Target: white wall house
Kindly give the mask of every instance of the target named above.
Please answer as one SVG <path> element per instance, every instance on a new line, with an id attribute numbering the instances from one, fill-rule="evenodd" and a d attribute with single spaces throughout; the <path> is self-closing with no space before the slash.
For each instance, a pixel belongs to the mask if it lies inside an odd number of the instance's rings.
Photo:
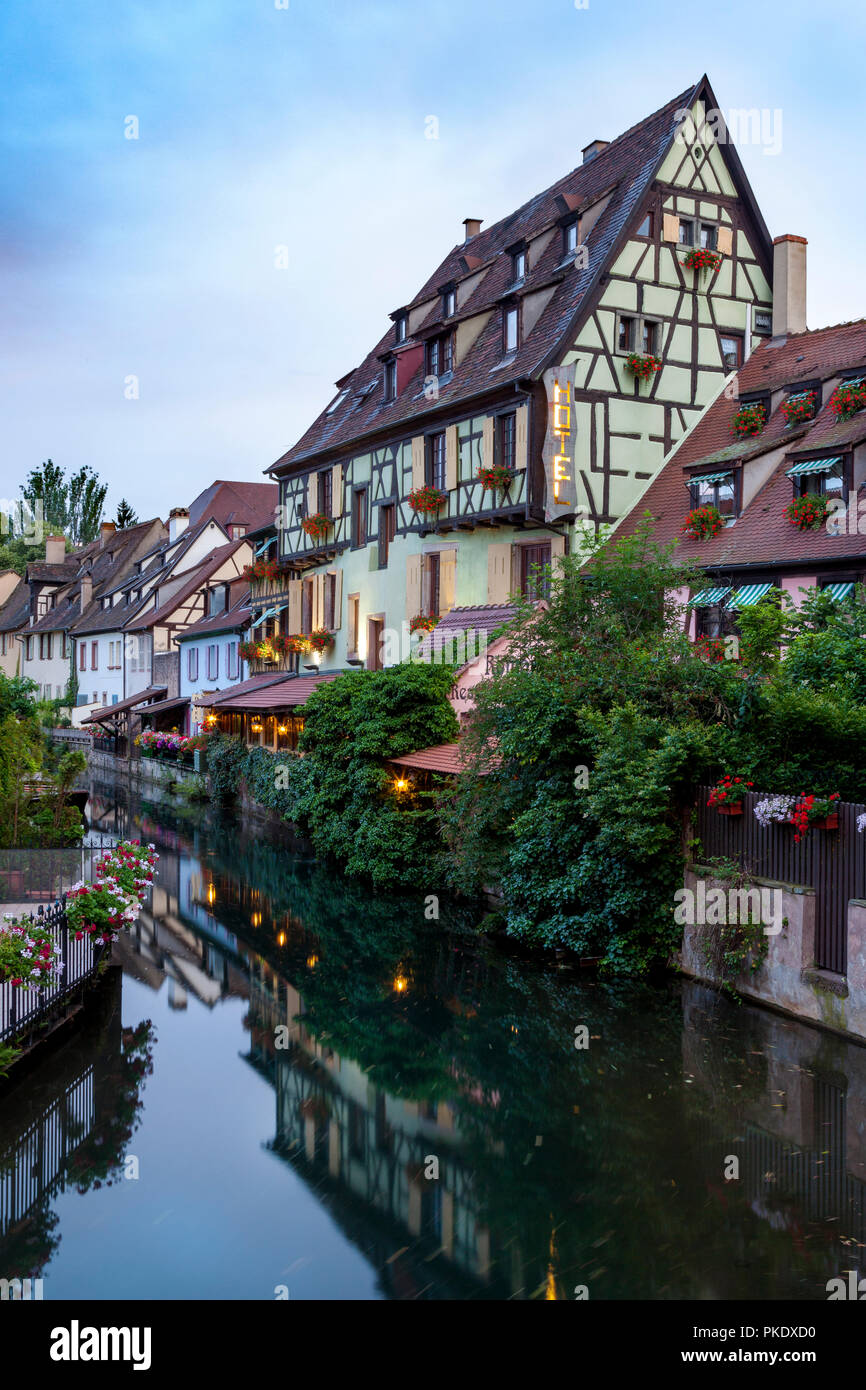
<path id="1" fill-rule="evenodd" d="M 240 644 L 252 618 L 246 597 L 229 611 L 206 618 L 193 625 L 177 637 L 180 659 L 180 696 L 190 698 L 189 733 L 197 732 L 202 726 L 204 711 L 197 703 L 198 698 L 235 685 L 248 678 L 248 667 L 239 654 Z"/>

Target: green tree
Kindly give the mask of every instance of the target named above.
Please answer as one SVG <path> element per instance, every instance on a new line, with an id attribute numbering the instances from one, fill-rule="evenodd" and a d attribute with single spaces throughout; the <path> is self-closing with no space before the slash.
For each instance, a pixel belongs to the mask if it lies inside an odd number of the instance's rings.
<path id="1" fill-rule="evenodd" d="M 48 459 L 37 469 L 32 470 L 20 491 L 29 507 L 34 510 L 41 504 L 44 524 L 47 529 L 59 531 L 76 546 L 93 541 L 98 532 L 108 485 L 101 482 L 93 470 L 85 465 L 67 478 L 63 469 Z"/>
<path id="2" fill-rule="evenodd" d="M 138 523 L 138 518 L 136 513 L 129 502 L 123 497 L 118 505 L 115 522 L 118 529 L 122 530 L 133 526 Z"/>

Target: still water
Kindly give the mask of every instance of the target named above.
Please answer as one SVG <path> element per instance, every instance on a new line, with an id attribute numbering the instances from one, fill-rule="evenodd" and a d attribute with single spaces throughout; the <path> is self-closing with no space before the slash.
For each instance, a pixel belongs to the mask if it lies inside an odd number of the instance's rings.
<path id="1" fill-rule="evenodd" d="M 748 1005 L 736 1006 L 689 982 L 622 988 L 533 963 L 478 937 L 472 914 L 442 902 L 439 922 L 425 920 L 423 898 L 375 895 L 311 860 L 301 847 L 207 813 L 129 799 L 119 787 L 93 786 L 89 811 L 97 827 L 156 843 L 160 875 L 136 934 L 114 948 L 119 965 L 83 1029 L 0 1102 L 0 1277 L 43 1277 L 45 1298 L 218 1299 L 572 1299 L 584 1288 L 590 1299 L 826 1299 L 826 1280 L 861 1264 L 866 1241 L 866 1050 Z M 574 1046 L 579 1027 L 589 1028 L 588 1048 Z"/>

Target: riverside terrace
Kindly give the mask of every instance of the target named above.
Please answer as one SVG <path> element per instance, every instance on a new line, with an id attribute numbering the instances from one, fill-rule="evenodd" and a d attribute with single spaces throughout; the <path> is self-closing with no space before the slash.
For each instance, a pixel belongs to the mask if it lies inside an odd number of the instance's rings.
<path id="1" fill-rule="evenodd" d="M 334 679 L 341 673 L 336 671 L 307 676 L 289 676 L 278 674 L 256 676 L 230 689 L 202 699 L 202 707 L 208 710 L 204 725 L 205 731 L 241 737 L 248 746 L 266 748 L 276 752 L 297 752 L 299 739 L 304 727 L 303 707 L 310 695 L 324 683 Z"/>

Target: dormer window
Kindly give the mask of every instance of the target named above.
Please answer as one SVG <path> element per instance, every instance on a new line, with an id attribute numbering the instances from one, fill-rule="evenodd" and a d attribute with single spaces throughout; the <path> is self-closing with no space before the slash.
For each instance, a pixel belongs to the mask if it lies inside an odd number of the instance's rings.
<path id="1" fill-rule="evenodd" d="M 397 391 L 397 365 L 395 360 L 390 359 L 384 363 L 384 398 L 387 403 L 396 399 Z"/>
<path id="2" fill-rule="evenodd" d="M 791 478 L 794 485 L 795 496 L 802 496 L 812 494 L 845 500 L 847 491 L 843 456 L 833 456 L 800 461 L 787 471 L 787 476 Z"/>
<path id="3" fill-rule="evenodd" d="M 342 389 L 327 409 L 326 413 L 329 415 L 335 412 L 345 400 L 348 394 L 348 389 Z"/>
<path id="4" fill-rule="evenodd" d="M 451 333 L 446 333 L 430 340 L 427 345 L 427 371 L 429 375 L 440 377 L 450 374 L 453 369 L 453 338 Z"/>
<path id="5" fill-rule="evenodd" d="M 515 305 L 507 305 L 503 310 L 503 349 L 506 356 L 516 351 L 519 344 L 519 307 Z"/>
<path id="6" fill-rule="evenodd" d="M 443 289 L 441 302 L 442 310 L 442 316 L 446 318 L 453 316 L 456 308 L 456 293 L 453 286 L 449 286 Z"/>
<path id="7" fill-rule="evenodd" d="M 525 278 L 527 263 L 526 251 L 524 247 L 515 248 L 511 253 L 511 257 L 512 283 L 516 284 Z"/>
<path id="8" fill-rule="evenodd" d="M 395 342 L 399 344 L 405 341 L 407 337 L 408 327 L 408 322 L 406 314 L 399 314 L 395 320 Z"/>
<path id="9" fill-rule="evenodd" d="M 727 523 L 733 522 L 737 514 L 736 491 L 736 481 L 732 470 L 719 471 L 691 477 L 689 481 L 692 508 L 711 506 L 716 508 Z"/>
<path id="10" fill-rule="evenodd" d="M 578 246 L 578 224 L 576 219 L 567 224 L 563 230 L 563 249 L 565 255 L 575 254 Z"/>

